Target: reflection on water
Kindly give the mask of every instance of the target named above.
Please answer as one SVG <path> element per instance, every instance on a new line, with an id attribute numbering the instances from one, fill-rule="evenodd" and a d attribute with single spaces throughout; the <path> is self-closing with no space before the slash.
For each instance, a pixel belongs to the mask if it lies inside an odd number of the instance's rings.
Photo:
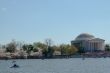
<path id="1" fill-rule="evenodd" d="M 21 67 L 19 68 L 10 68 L 13 64 L 12 65 L 12 60 L 6 60 L 8 61 L 2 60 L 0 60 L 0 73 L 110 73 L 110 59 L 108 58 L 90 58 L 83 60 L 80 58 L 75 58 L 71 59 L 48 59 L 42 60 L 38 59 L 40 60 L 36 59 L 32 60 L 33 59 L 29 60 L 16 60 L 18 65 Z"/>

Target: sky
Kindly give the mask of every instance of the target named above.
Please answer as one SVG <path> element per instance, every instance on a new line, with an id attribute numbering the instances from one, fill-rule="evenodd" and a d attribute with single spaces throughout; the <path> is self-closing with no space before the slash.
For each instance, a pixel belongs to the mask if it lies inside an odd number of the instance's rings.
<path id="1" fill-rule="evenodd" d="M 79 34 L 84 33 L 88 33 L 93 35 L 96 37 L 100 38 L 105 39 L 108 44 L 110 41 L 110 18 L 110 0 L 0 0 L 0 44 L 8 43 L 9 42 L 13 39 L 14 39 L 17 41 L 22 41 L 30 43 L 39 41 L 43 42 L 45 39 L 50 38 L 54 41 L 54 44 L 70 43 L 70 41 L 75 39 Z"/>

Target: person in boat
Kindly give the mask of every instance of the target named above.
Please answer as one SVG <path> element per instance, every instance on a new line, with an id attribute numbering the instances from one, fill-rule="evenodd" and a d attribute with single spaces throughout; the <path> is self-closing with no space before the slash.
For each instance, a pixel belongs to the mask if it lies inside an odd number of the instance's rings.
<path id="1" fill-rule="evenodd" d="M 15 64 L 10 68 L 18 68 L 20 67 L 16 64 Z"/>
<path id="2" fill-rule="evenodd" d="M 12 67 L 10 68 L 20 68 L 18 67 L 20 66 L 15 63 L 16 61 L 11 62 L 14 63 Z"/>
<path id="3" fill-rule="evenodd" d="M 16 64 L 14 64 L 13 67 L 20 67 Z"/>

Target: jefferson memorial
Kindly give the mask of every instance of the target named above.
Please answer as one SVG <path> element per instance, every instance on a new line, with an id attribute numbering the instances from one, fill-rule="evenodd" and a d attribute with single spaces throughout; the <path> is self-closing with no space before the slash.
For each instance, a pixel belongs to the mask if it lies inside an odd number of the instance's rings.
<path id="1" fill-rule="evenodd" d="M 104 51 L 105 50 L 104 47 L 105 40 L 104 39 L 96 38 L 92 35 L 91 34 L 83 33 L 81 34 L 78 36 L 77 36 L 75 40 L 71 41 L 71 44 L 77 47 L 77 48 L 86 52 L 91 52 L 100 51 Z"/>

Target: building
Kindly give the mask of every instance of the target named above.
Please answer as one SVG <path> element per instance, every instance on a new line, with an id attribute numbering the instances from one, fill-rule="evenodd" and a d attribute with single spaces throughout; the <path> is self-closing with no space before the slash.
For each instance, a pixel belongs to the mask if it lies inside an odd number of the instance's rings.
<path id="1" fill-rule="evenodd" d="M 80 34 L 79 36 L 77 36 L 75 40 L 71 41 L 71 44 L 75 46 L 79 49 L 84 51 L 85 52 L 91 52 L 100 51 L 104 51 L 105 49 L 104 48 L 104 44 L 105 40 L 98 38 L 96 38 L 92 35 L 85 33 Z"/>

